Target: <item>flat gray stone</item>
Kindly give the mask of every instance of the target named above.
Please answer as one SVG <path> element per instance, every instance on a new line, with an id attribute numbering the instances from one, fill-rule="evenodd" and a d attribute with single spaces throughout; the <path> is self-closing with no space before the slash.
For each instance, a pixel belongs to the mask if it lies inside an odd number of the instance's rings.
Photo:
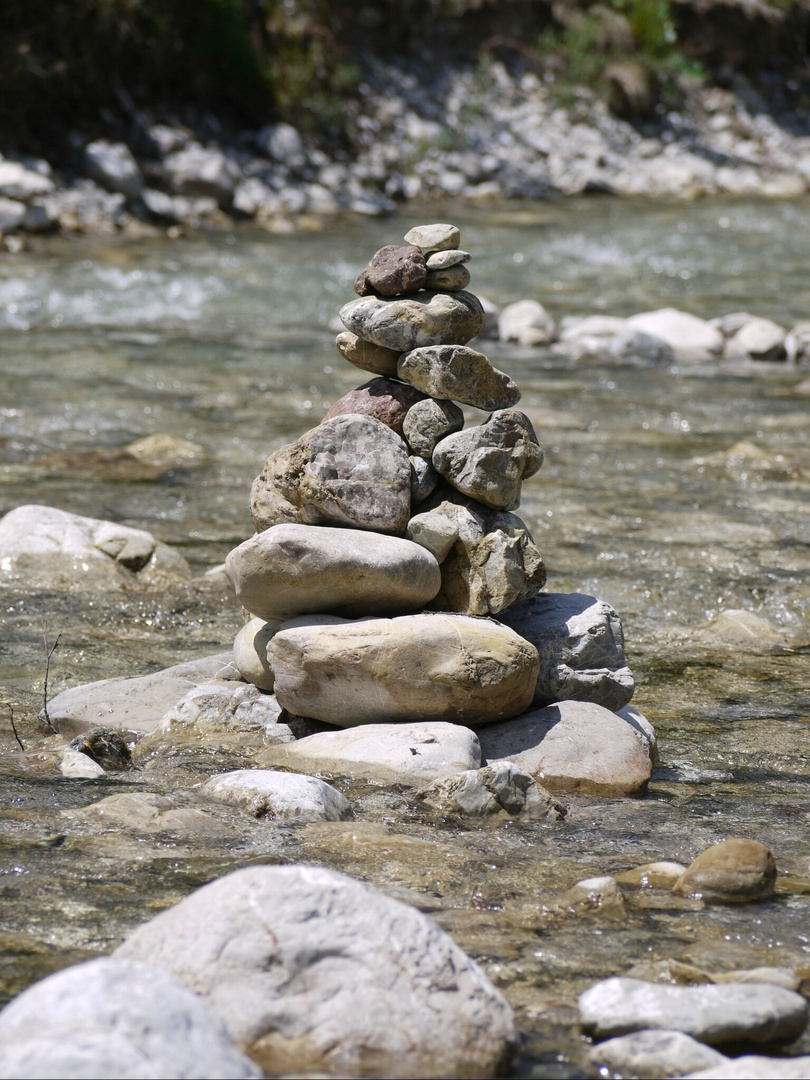
<path id="1" fill-rule="evenodd" d="M 498 762 L 476 770 L 468 770 L 450 777 L 442 777 L 418 792 L 419 800 L 441 812 L 449 812 L 469 816 L 487 816 L 502 814 L 527 820 L 546 820 L 555 821 L 565 816 L 567 809 L 529 775 L 510 762 Z"/>
<path id="2" fill-rule="evenodd" d="M 251 492 L 251 508 L 257 533 L 281 524 L 334 525 L 394 534 L 403 532 L 410 513 L 410 462 L 405 444 L 391 429 L 377 420 L 361 415 L 343 415 L 324 422 L 269 457 L 262 472 L 254 481 Z"/>
<path id="3" fill-rule="evenodd" d="M 103 958 L 67 968 L 36 983 L 8 1004 L 0 1014 L 0 1076 L 5 1080 L 40 1077 L 95 1078 L 102 1080 L 140 1080 L 144 1077 L 191 1080 L 261 1078 L 262 1071 L 235 1047 L 218 1012 L 165 970 L 138 961 Z"/>
<path id="4" fill-rule="evenodd" d="M 779 987 L 769 987 L 766 994 L 755 984 L 676 987 L 627 978 L 614 977 L 596 984 L 579 996 L 580 1023 L 596 1038 L 604 1038 L 644 1029 L 660 1029 L 681 1031 L 702 1042 L 714 1045 L 745 1041 L 756 1043 L 790 1042 L 804 1031 L 808 1018 L 808 1004 L 801 995 Z"/>
<path id="5" fill-rule="evenodd" d="M 434 252 L 452 249 L 458 249 L 460 241 L 460 232 L 458 228 L 450 224 L 440 223 L 436 224 L 414 226 L 404 237 L 406 243 L 414 245 L 426 252 Z"/>
<path id="6" fill-rule="evenodd" d="M 402 353 L 423 346 L 449 344 L 465 344 L 483 329 L 485 320 L 482 306 L 474 295 L 464 291 L 453 293 L 425 291 L 414 296 L 398 299 L 387 299 L 368 297 L 349 302 L 340 309 L 339 315 L 347 329 L 358 336 L 375 344 Z"/>
<path id="7" fill-rule="evenodd" d="M 342 356 L 355 366 L 359 368 L 382 376 L 395 378 L 397 374 L 397 365 L 400 353 L 372 343 L 348 331 L 339 333 L 336 339 L 336 345 Z"/>
<path id="8" fill-rule="evenodd" d="M 276 525 L 254 536 L 230 552 L 226 561 L 227 572 L 238 600 L 249 611 L 265 620 L 288 619 L 298 615 L 327 612 L 349 617 L 377 614 L 396 614 L 421 608 L 433 598 L 440 588 L 441 577 L 437 561 L 426 549 L 406 539 L 354 529 L 341 529 L 300 525 Z"/>
<path id="9" fill-rule="evenodd" d="M 448 435 L 464 429 L 464 415 L 461 409 L 450 400 L 437 400 L 432 397 L 427 397 L 411 406 L 406 415 L 403 424 L 403 434 L 414 454 L 430 460 L 435 445 Z"/>
<path id="10" fill-rule="evenodd" d="M 463 345 L 437 345 L 415 349 L 401 356 L 398 365 L 398 374 L 401 379 L 434 398 L 455 400 L 488 411 L 505 409 L 517 404 L 521 396 L 519 388 L 509 376 L 493 367 L 489 360 L 484 354 Z"/>
<path id="11" fill-rule="evenodd" d="M 505 409 L 493 413 L 484 424 L 447 436 L 434 449 L 432 460 L 434 467 L 456 489 L 491 508 L 499 510 L 515 509 L 519 505 L 521 483 L 539 470 L 543 461 L 543 452 L 538 443 L 532 424 L 525 414 L 515 409 Z"/>
<path id="12" fill-rule="evenodd" d="M 516 1035 L 512 1010 L 477 967 L 428 916 L 344 875 L 312 866 L 257 866 L 234 872 L 196 891 L 131 934 L 114 955 L 126 959 L 150 958 L 199 994 L 221 1014 L 232 1036 L 270 1074 L 384 1075 L 394 1077 L 454 1077 L 502 1075 L 515 1049 Z"/>
<path id="13" fill-rule="evenodd" d="M 53 179 L 18 162 L 7 160 L 0 160 L 0 197 L 10 200 L 25 203 L 30 203 L 32 199 L 49 195 L 53 192 L 55 187 Z"/>
<path id="14" fill-rule="evenodd" d="M 589 1060 L 598 1069 L 603 1068 L 613 1073 L 643 1077 L 653 1080 L 663 1080 L 670 1077 L 679 1077 L 688 1072 L 720 1066 L 730 1060 L 723 1054 L 679 1031 L 650 1030 L 636 1032 L 610 1039 L 595 1046 L 589 1053 Z"/>
<path id="15" fill-rule="evenodd" d="M 202 794 L 244 809 L 255 817 L 289 819 L 301 821 L 341 821 L 353 817 L 350 804 L 334 787 L 315 777 L 261 769 L 236 771 L 214 776 L 199 789 Z"/>
<path id="16" fill-rule="evenodd" d="M 533 704 L 538 708 L 563 700 L 593 701 L 612 711 L 620 710 L 631 700 L 635 686 L 633 676 L 626 665 L 623 629 L 618 615 L 610 605 L 594 597 L 577 593 L 544 593 L 514 604 L 499 614 L 499 619 L 533 644 L 542 658 Z"/>
<path id="17" fill-rule="evenodd" d="M 426 254 L 426 267 L 430 271 L 442 270 L 468 262 L 472 257 L 470 253 L 459 249 L 447 249 L 439 251 L 433 251 Z"/>

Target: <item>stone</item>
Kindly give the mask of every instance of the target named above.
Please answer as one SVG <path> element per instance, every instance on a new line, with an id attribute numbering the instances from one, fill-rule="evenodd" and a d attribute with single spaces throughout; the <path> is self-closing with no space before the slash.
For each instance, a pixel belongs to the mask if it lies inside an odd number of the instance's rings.
<path id="1" fill-rule="evenodd" d="M 503 723 L 491 725 L 481 730 L 480 739 L 485 759 L 490 762 L 505 758 L 529 773 L 551 792 L 576 791 L 585 794 L 615 797 L 639 794 L 650 779 L 652 766 L 648 742 L 634 727 L 602 706 L 586 702 L 562 701 L 557 704 L 536 710 Z"/>
<path id="2" fill-rule="evenodd" d="M 268 125 L 261 129 L 256 136 L 257 144 L 268 157 L 285 166 L 293 172 L 297 172 L 304 168 L 307 162 L 306 149 L 299 131 L 290 124 L 282 122 Z"/>
<path id="3" fill-rule="evenodd" d="M 411 500 L 412 506 L 422 503 L 432 494 L 438 484 L 439 478 L 430 461 L 424 458 L 412 455 L 410 459 L 411 465 Z"/>
<path id="4" fill-rule="evenodd" d="M 651 1030 L 636 1032 L 610 1039 L 595 1046 L 589 1053 L 589 1060 L 594 1067 L 625 1076 L 630 1075 L 643 1077 L 655 1080 L 672 1077 L 680 1077 L 691 1071 L 720 1066 L 729 1061 L 726 1056 L 685 1034 L 677 1031 Z"/>
<path id="5" fill-rule="evenodd" d="M 216 679 L 225 673 L 232 679 L 239 674 L 229 667 L 232 658 L 230 653 L 220 653 L 171 667 L 148 675 L 130 678 L 106 679 L 65 690 L 48 701 L 48 714 L 52 725 L 61 733 L 75 735 L 100 726 L 126 733 L 145 734 L 154 729 L 169 709 L 193 689 Z"/>
<path id="6" fill-rule="evenodd" d="M 718 328 L 705 320 L 671 308 L 637 314 L 626 321 L 630 330 L 637 330 L 663 341 L 673 350 L 678 360 L 706 361 L 722 353 L 724 341 L 722 333 Z"/>
<path id="7" fill-rule="evenodd" d="M 0 235 L 13 232 L 21 226 L 25 218 L 27 211 L 26 203 L 0 196 Z"/>
<path id="8" fill-rule="evenodd" d="M 511 510 L 519 505 L 521 483 L 536 473 L 542 465 L 543 455 L 530 420 L 524 413 L 513 409 L 504 409 L 493 413 L 484 424 L 448 436 L 436 445 L 432 457 L 433 466 L 456 489 L 489 507 L 498 510 Z"/>
<path id="9" fill-rule="evenodd" d="M 630 704 L 613 711 L 632 726 L 647 740 L 651 759 L 654 766 L 660 761 L 657 740 L 657 734 L 653 725 L 634 705 Z"/>
<path id="10" fill-rule="evenodd" d="M 627 913 L 624 897 L 616 879 L 611 874 L 580 880 L 548 906 L 551 913 L 581 916 L 586 915 L 597 915 L 602 918 L 623 919 Z"/>
<path id="11" fill-rule="evenodd" d="M 498 762 L 476 770 L 468 770 L 449 777 L 443 777 L 417 792 L 420 802 L 440 811 L 470 816 L 488 816 L 499 814 L 529 820 L 558 820 L 566 816 L 566 808 L 531 777 L 510 762 Z"/>
<path id="12" fill-rule="evenodd" d="M 762 966 L 751 969 L 744 969 L 722 973 L 714 973 L 711 980 L 717 983 L 754 983 L 779 986 L 799 993 L 803 982 L 802 976 L 790 969 L 767 966 Z"/>
<path id="13" fill-rule="evenodd" d="M 634 693 L 634 678 L 626 665 L 623 629 L 618 615 L 610 605 L 592 596 L 576 593 L 545 593 L 515 604 L 500 613 L 499 619 L 533 644 L 542 658 L 533 704 L 537 708 L 563 700 L 592 701 L 614 712 L 628 704 Z"/>
<path id="14" fill-rule="evenodd" d="M 99 764 L 80 751 L 70 748 L 64 748 L 58 755 L 58 763 L 59 773 L 66 778 L 81 779 L 98 779 L 106 775 L 104 768 Z"/>
<path id="15" fill-rule="evenodd" d="M 580 1024 L 597 1040 L 645 1029 L 658 1029 L 680 1031 L 712 1046 L 745 1041 L 754 1043 L 789 1042 L 804 1031 L 808 1018 L 808 1005 L 804 998 L 794 992 L 777 987 L 769 987 L 767 994 L 757 985 L 712 985 L 693 987 L 675 987 L 615 976 L 596 984 L 579 996 Z"/>
<path id="16" fill-rule="evenodd" d="M 787 334 L 784 342 L 788 364 L 798 366 L 807 366 L 810 362 L 810 322 L 801 322 L 792 328 Z"/>
<path id="17" fill-rule="evenodd" d="M 777 871 L 773 856 L 767 848 L 759 842 L 742 838 L 731 838 L 711 846 L 701 853 L 687 868 L 672 890 L 679 895 L 698 897 L 709 903 L 745 903 L 764 900 L 773 894 Z"/>
<path id="18" fill-rule="evenodd" d="M 684 1080 L 741 1080 L 806 1080 L 810 1075 L 810 1056 L 789 1057 L 776 1058 L 757 1055 L 745 1055 L 714 1066 L 685 1074 Z"/>
<path id="19" fill-rule="evenodd" d="M 249 611 L 266 620 L 287 619 L 303 614 L 328 612 L 349 617 L 375 614 L 392 614 L 420 608 L 435 596 L 441 584 L 439 567 L 434 557 L 421 546 L 405 539 L 355 529 L 315 528 L 305 525 L 276 525 L 254 536 L 230 552 L 226 561 L 227 572 L 238 600 Z"/>
<path id="20" fill-rule="evenodd" d="M 678 357 L 676 350 L 666 341 L 659 337 L 629 326 L 626 331 L 615 338 L 610 342 L 606 361 L 621 364 L 666 366 L 674 363 Z"/>
<path id="21" fill-rule="evenodd" d="M 129 148 L 125 143 L 108 141 L 102 139 L 90 143 L 85 146 L 82 157 L 85 171 L 92 179 L 111 192 L 119 192 L 129 198 L 136 198 L 144 188 L 143 174 Z"/>
<path id="22" fill-rule="evenodd" d="M 274 673 L 276 697 L 286 710 L 346 728 L 366 723 L 444 721 L 468 725 L 489 723 L 521 714 L 531 700 L 537 676 L 537 651 L 527 642 L 500 624 L 459 615 L 429 613 L 389 619 L 372 619 L 332 626 L 281 627 L 268 645 L 268 661 Z"/>
<path id="23" fill-rule="evenodd" d="M 559 338 L 561 342 L 568 342 L 583 338 L 593 338 L 611 340 L 624 332 L 626 328 L 626 319 L 613 316 L 596 315 L 584 317 L 568 317 L 563 319 L 560 324 Z"/>
<path id="24" fill-rule="evenodd" d="M 24 584 L 26 589 L 71 592 L 86 589 L 134 591 L 157 591 L 192 578 L 191 569 L 183 557 L 146 531 L 74 514 L 51 507 L 28 505 L 11 510 L 0 522 L 0 583 L 10 585 Z"/>
<path id="25" fill-rule="evenodd" d="M 457 503 L 447 500 L 434 508 L 411 518 L 406 531 L 406 536 L 432 553 L 441 565 L 441 588 L 431 604 L 434 609 L 473 615 L 497 614 L 515 602 L 532 595 L 544 586 L 546 575 L 542 557 L 523 521 L 514 514 L 488 510 L 472 501 Z"/>
<path id="26" fill-rule="evenodd" d="M 484 314 L 480 303 L 473 294 L 463 291 L 451 294 L 425 291 L 414 296 L 398 299 L 367 297 L 349 302 L 340 309 L 340 319 L 349 331 L 366 340 L 401 353 L 423 346 L 449 344 L 465 344 L 484 328 Z"/>
<path id="27" fill-rule="evenodd" d="M 418 787 L 441 777 L 478 769 L 481 764 L 481 751 L 478 738 L 471 730 L 459 724 L 441 723 L 418 723 L 374 724 L 314 733 L 282 746 L 269 747 L 256 756 L 257 763 L 266 766 L 370 780 L 376 783 L 394 783 Z"/>
<path id="28" fill-rule="evenodd" d="M 413 227 L 404 237 L 406 243 L 417 246 L 424 252 L 432 253 L 452 249 L 458 249 L 460 241 L 460 232 L 458 228 L 449 224 L 434 224 Z"/>
<path id="29" fill-rule="evenodd" d="M 98 727 L 92 728 L 73 739 L 69 745 L 70 749 L 77 751 L 105 770 L 122 771 L 132 767 L 132 755 L 129 747 L 118 731 L 109 728 Z"/>
<path id="30" fill-rule="evenodd" d="M 464 429 L 464 415 L 461 409 L 450 400 L 437 400 L 431 396 L 418 401 L 408 410 L 403 423 L 403 435 L 413 453 L 429 460 L 436 444 L 448 435 Z"/>
<path id="31" fill-rule="evenodd" d="M 50 195 L 54 190 L 55 186 L 51 177 L 25 167 L 22 163 L 6 160 L 0 160 L 0 197 L 17 202 L 29 203 L 35 198 Z"/>
<path id="32" fill-rule="evenodd" d="M 317 778 L 290 773 L 259 769 L 255 770 L 240 770 L 212 777 L 200 789 L 201 794 L 242 808 L 257 818 L 286 819 L 301 821 L 344 821 L 353 816 L 350 804 L 334 787 Z"/>
<path id="33" fill-rule="evenodd" d="M 471 280 L 470 271 L 463 265 L 459 264 L 448 267 L 429 271 L 425 281 L 425 288 L 429 290 L 456 292 L 466 289 Z"/>
<path id="34" fill-rule="evenodd" d="M 332 405 L 324 416 L 324 422 L 343 414 L 367 415 L 383 423 L 401 437 L 403 436 L 403 423 L 408 410 L 418 402 L 424 400 L 424 396 L 419 390 L 400 382 L 396 382 L 384 377 L 378 377 L 349 392 Z"/>
<path id="35" fill-rule="evenodd" d="M 234 829 L 211 813 L 197 807 L 184 805 L 183 797 L 140 791 L 133 791 L 110 796 L 83 808 L 62 812 L 69 822 L 88 825 L 94 833 L 106 828 L 116 832 L 123 830 L 143 837 L 150 835 L 161 841 L 169 836 L 185 842 L 234 841 Z"/>
<path id="36" fill-rule="evenodd" d="M 323 422 L 269 457 L 262 472 L 255 480 L 251 492 L 251 508 L 257 533 L 282 523 L 349 527 L 384 533 L 402 533 L 410 514 L 410 461 L 404 441 L 381 422 L 367 416 L 343 415 Z"/>
<path id="37" fill-rule="evenodd" d="M 270 621 L 260 618 L 253 618 L 243 626 L 235 638 L 233 652 L 234 662 L 241 675 L 246 681 L 263 690 L 272 691 L 274 684 L 273 674 L 267 662 L 267 644 L 283 620 L 275 619 Z"/>
<path id="38" fill-rule="evenodd" d="M 139 961 L 101 958 L 64 969 L 34 984 L 13 1000 L 0 1012 L 0 1078 L 10 1080 L 22 1077 L 98 1077 L 107 1080 L 133 1080 L 144 1077 L 170 1077 L 205 1080 L 209 1078 L 260 1078 L 264 1073 L 248 1058 L 236 1049 L 218 1012 L 168 972 Z"/>
<path id="39" fill-rule="evenodd" d="M 784 360 L 786 356 L 785 344 L 786 332 L 783 327 L 768 319 L 754 316 L 748 316 L 740 328 L 726 341 L 723 352 L 724 358 L 733 361 L 755 360 L 772 362 Z"/>
<path id="40" fill-rule="evenodd" d="M 196 143 L 189 143 L 182 149 L 166 156 L 163 162 L 163 171 L 172 190 L 184 195 L 213 197 L 220 206 L 227 206 L 232 200 L 240 175 L 238 167 L 221 151 L 215 148 L 205 148 Z"/>
<path id="41" fill-rule="evenodd" d="M 707 632 L 717 644 L 743 648 L 749 651 L 767 651 L 773 649 L 781 650 L 789 645 L 787 637 L 764 619 L 752 612 L 741 609 L 727 609 L 716 616 L 707 626 Z"/>
<path id="42" fill-rule="evenodd" d="M 428 273 L 424 257 L 419 248 L 411 245 L 406 246 L 388 245 L 378 250 L 364 269 L 358 274 L 354 284 L 354 291 L 361 297 L 369 295 L 389 297 L 417 292 L 425 286 Z"/>
<path id="43" fill-rule="evenodd" d="M 493 367 L 488 358 L 483 354 L 463 345 L 440 345 L 418 348 L 402 355 L 398 363 L 398 377 L 433 398 L 450 399 L 488 411 L 510 408 L 520 400 L 520 390 L 509 376 Z"/>
<path id="44" fill-rule="evenodd" d="M 517 1039 L 512 1010 L 477 967 L 434 922 L 420 912 L 340 873 L 312 866 L 256 866 L 236 871 L 196 891 L 131 934 L 114 955 L 125 960 L 147 957 L 201 995 L 221 1014 L 232 1038 L 269 1074 L 383 1075 L 393 1077 L 453 1077 L 501 1075 L 513 1055 Z"/>
<path id="45" fill-rule="evenodd" d="M 400 353 L 372 343 L 348 331 L 344 331 L 337 335 L 336 344 L 338 349 L 343 357 L 360 369 L 387 377 L 397 377 L 397 365 Z"/>
<path id="46" fill-rule="evenodd" d="M 554 340 L 556 327 L 553 319 L 543 306 L 535 301 L 527 299 L 506 306 L 500 312 L 498 326 L 498 337 L 503 342 L 515 342 L 522 346 L 537 346 L 549 344 Z"/>
<path id="47" fill-rule="evenodd" d="M 460 249 L 444 249 L 446 250 L 428 252 L 425 255 L 426 264 L 428 271 L 444 270 L 468 262 L 471 258 L 471 254 Z"/>
<path id="48" fill-rule="evenodd" d="M 617 881 L 630 885 L 651 888 L 671 889 L 686 869 L 683 865 L 670 861 L 656 861 L 636 867 L 617 876 Z"/>

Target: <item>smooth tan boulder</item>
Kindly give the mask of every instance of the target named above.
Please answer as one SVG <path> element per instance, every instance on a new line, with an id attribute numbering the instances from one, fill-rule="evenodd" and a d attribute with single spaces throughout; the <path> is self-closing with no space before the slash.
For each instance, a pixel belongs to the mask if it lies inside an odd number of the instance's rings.
<path id="1" fill-rule="evenodd" d="M 483 724 L 515 716 L 528 707 L 533 695 L 539 662 L 536 649 L 512 631 L 495 623 L 459 615 L 432 613 L 389 619 L 364 620 L 344 625 L 281 627 L 268 646 L 268 661 L 274 673 L 276 697 L 288 711 L 344 727 L 380 722 L 446 721 L 467 725 Z"/>
<path id="2" fill-rule="evenodd" d="M 765 900 L 773 894 L 777 871 L 774 859 L 770 851 L 760 842 L 742 838 L 731 838 L 711 846 L 700 854 L 686 869 L 675 885 L 673 891 L 680 895 L 698 897 L 710 903 L 744 903 Z"/>
<path id="3" fill-rule="evenodd" d="M 441 576 L 436 559 L 424 548 L 408 540 L 360 530 L 288 524 L 275 526 L 249 539 L 228 554 L 226 568 L 238 600 L 250 612 L 265 620 L 289 619 L 298 615 L 327 612 L 353 617 L 372 614 L 392 614 L 421 608 L 439 592 Z"/>

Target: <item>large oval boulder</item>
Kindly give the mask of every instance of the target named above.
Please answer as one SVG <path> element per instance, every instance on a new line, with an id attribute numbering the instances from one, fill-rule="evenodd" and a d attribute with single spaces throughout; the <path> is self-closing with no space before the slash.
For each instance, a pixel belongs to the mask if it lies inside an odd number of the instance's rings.
<path id="1" fill-rule="evenodd" d="M 239 600 L 246 609 L 265 620 L 285 619 L 316 612 L 330 612 L 351 617 L 373 614 L 391 614 L 420 608 L 432 599 L 440 589 L 441 577 L 437 560 L 425 548 L 409 540 L 355 529 L 342 529 L 291 524 L 274 526 L 254 536 L 230 552 L 226 562 L 227 572 Z"/>
<path id="2" fill-rule="evenodd" d="M 269 457 L 262 472 L 254 481 L 251 492 L 251 508 L 257 533 L 281 523 L 346 526 L 386 533 L 402 533 L 409 517 L 411 469 L 406 445 L 388 426 L 368 416 L 344 415 L 327 420 Z"/>
<path id="3" fill-rule="evenodd" d="M 450 294 L 441 292 L 425 291 L 414 296 L 398 299 L 366 297 L 347 303 L 339 312 L 341 320 L 349 331 L 377 345 L 400 352 L 406 352 L 422 346 L 450 344 L 464 344 L 484 329 L 485 318 L 481 303 L 473 294 L 463 291 Z"/>
<path id="4" fill-rule="evenodd" d="M 482 724 L 515 716 L 526 709 L 533 695 L 539 661 L 534 647 L 509 629 L 492 622 L 459 615 L 432 613 L 389 619 L 365 620 L 337 625 L 306 625 L 279 629 L 268 645 L 268 662 L 274 673 L 276 697 L 288 711 L 344 727 L 377 722 L 412 721 L 445 721 L 468 725 Z"/>
<path id="5" fill-rule="evenodd" d="M 233 1039 L 271 1075 L 323 1073 L 340 1076 L 453 1077 L 500 1075 L 507 1066 L 517 1040 L 512 1009 L 476 966 L 427 916 L 344 875 L 312 866 L 257 866 L 238 871 L 205 886 L 136 930 L 114 954 L 124 959 L 148 959 L 197 992 L 222 1015 Z"/>

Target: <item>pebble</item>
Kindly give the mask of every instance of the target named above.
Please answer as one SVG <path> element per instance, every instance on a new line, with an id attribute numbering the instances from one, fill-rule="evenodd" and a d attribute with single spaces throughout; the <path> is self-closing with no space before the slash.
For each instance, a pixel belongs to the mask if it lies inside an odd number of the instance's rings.
<path id="1" fill-rule="evenodd" d="M 452 249 L 458 249 L 460 242 L 460 232 L 458 228 L 449 224 L 433 224 L 412 227 L 406 234 L 404 238 L 406 243 L 415 245 L 424 251 L 430 253 Z"/>
<path id="2" fill-rule="evenodd" d="M 428 271 L 442 270 L 468 262 L 471 258 L 471 254 L 460 249 L 445 249 L 445 250 L 426 253 L 425 258 Z"/>
<path id="3" fill-rule="evenodd" d="M 400 355 L 398 351 L 386 348 L 365 340 L 348 331 L 344 331 L 337 335 L 336 344 L 342 356 L 358 368 L 386 377 L 396 377 L 398 360 Z"/>
<path id="4" fill-rule="evenodd" d="M 708 903 L 747 903 L 767 899 L 773 894 L 777 871 L 773 856 L 765 846 L 757 841 L 741 838 L 730 838 L 707 848 L 690 864 L 674 886 L 674 892 L 680 895 L 697 897 Z"/>
<path id="5" fill-rule="evenodd" d="M 448 344 L 465 344 L 483 329 L 485 321 L 483 309 L 478 299 L 468 292 L 462 291 L 451 294 L 440 292 L 423 292 L 411 297 L 396 299 L 365 297 L 345 304 L 340 310 L 340 318 L 348 330 L 373 343 L 400 352 L 407 352 L 423 346 Z"/>
<path id="6" fill-rule="evenodd" d="M 418 456 L 412 455 L 410 459 L 411 465 L 411 497 L 412 507 L 425 501 L 433 492 L 438 484 L 439 478 L 430 461 Z"/>
<path id="7" fill-rule="evenodd" d="M 509 376 L 495 368 L 484 354 L 463 345 L 438 345 L 418 348 L 402 355 L 399 360 L 397 369 L 399 378 L 434 398 L 450 399 L 488 411 L 510 408 L 520 400 L 520 390 Z"/>
<path id="8" fill-rule="evenodd" d="M 410 408 L 418 402 L 424 400 L 424 395 L 414 387 L 382 377 L 378 377 L 349 392 L 333 404 L 324 416 L 324 422 L 343 414 L 367 415 L 383 423 L 401 437 L 403 436 L 403 422 Z"/>
<path id="9" fill-rule="evenodd" d="M 652 1030 L 636 1032 L 610 1039 L 595 1046 L 589 1053 L 589 1060 L 597 1068 L 625 1076 L 629 1075 L 658 1080 L 671 1077 L 680 1077 L 689 1072 L 721 1066 L 729 1061 L 726 1056 L 679 1031 Z"/>
<path id="10" fill-rule="evenodd" d="M 671 889 L 684 872 L 686 868 L 680 863 L 669 861 L 657 861 L 655 862 L 647 863 L 618 875 L 617 879 L 620 883 L 651 888 Z"/>
<path id="11" fill-rule="evenodd" d="M 261 769 L 251 769 L 231 772 L 212 777 L 200 789 L 201 794 L 239 807 L 258 818 L 310 821 L 344 821 L 353 816 L 350 804 L 334 787 L 315 777 Z"/>

